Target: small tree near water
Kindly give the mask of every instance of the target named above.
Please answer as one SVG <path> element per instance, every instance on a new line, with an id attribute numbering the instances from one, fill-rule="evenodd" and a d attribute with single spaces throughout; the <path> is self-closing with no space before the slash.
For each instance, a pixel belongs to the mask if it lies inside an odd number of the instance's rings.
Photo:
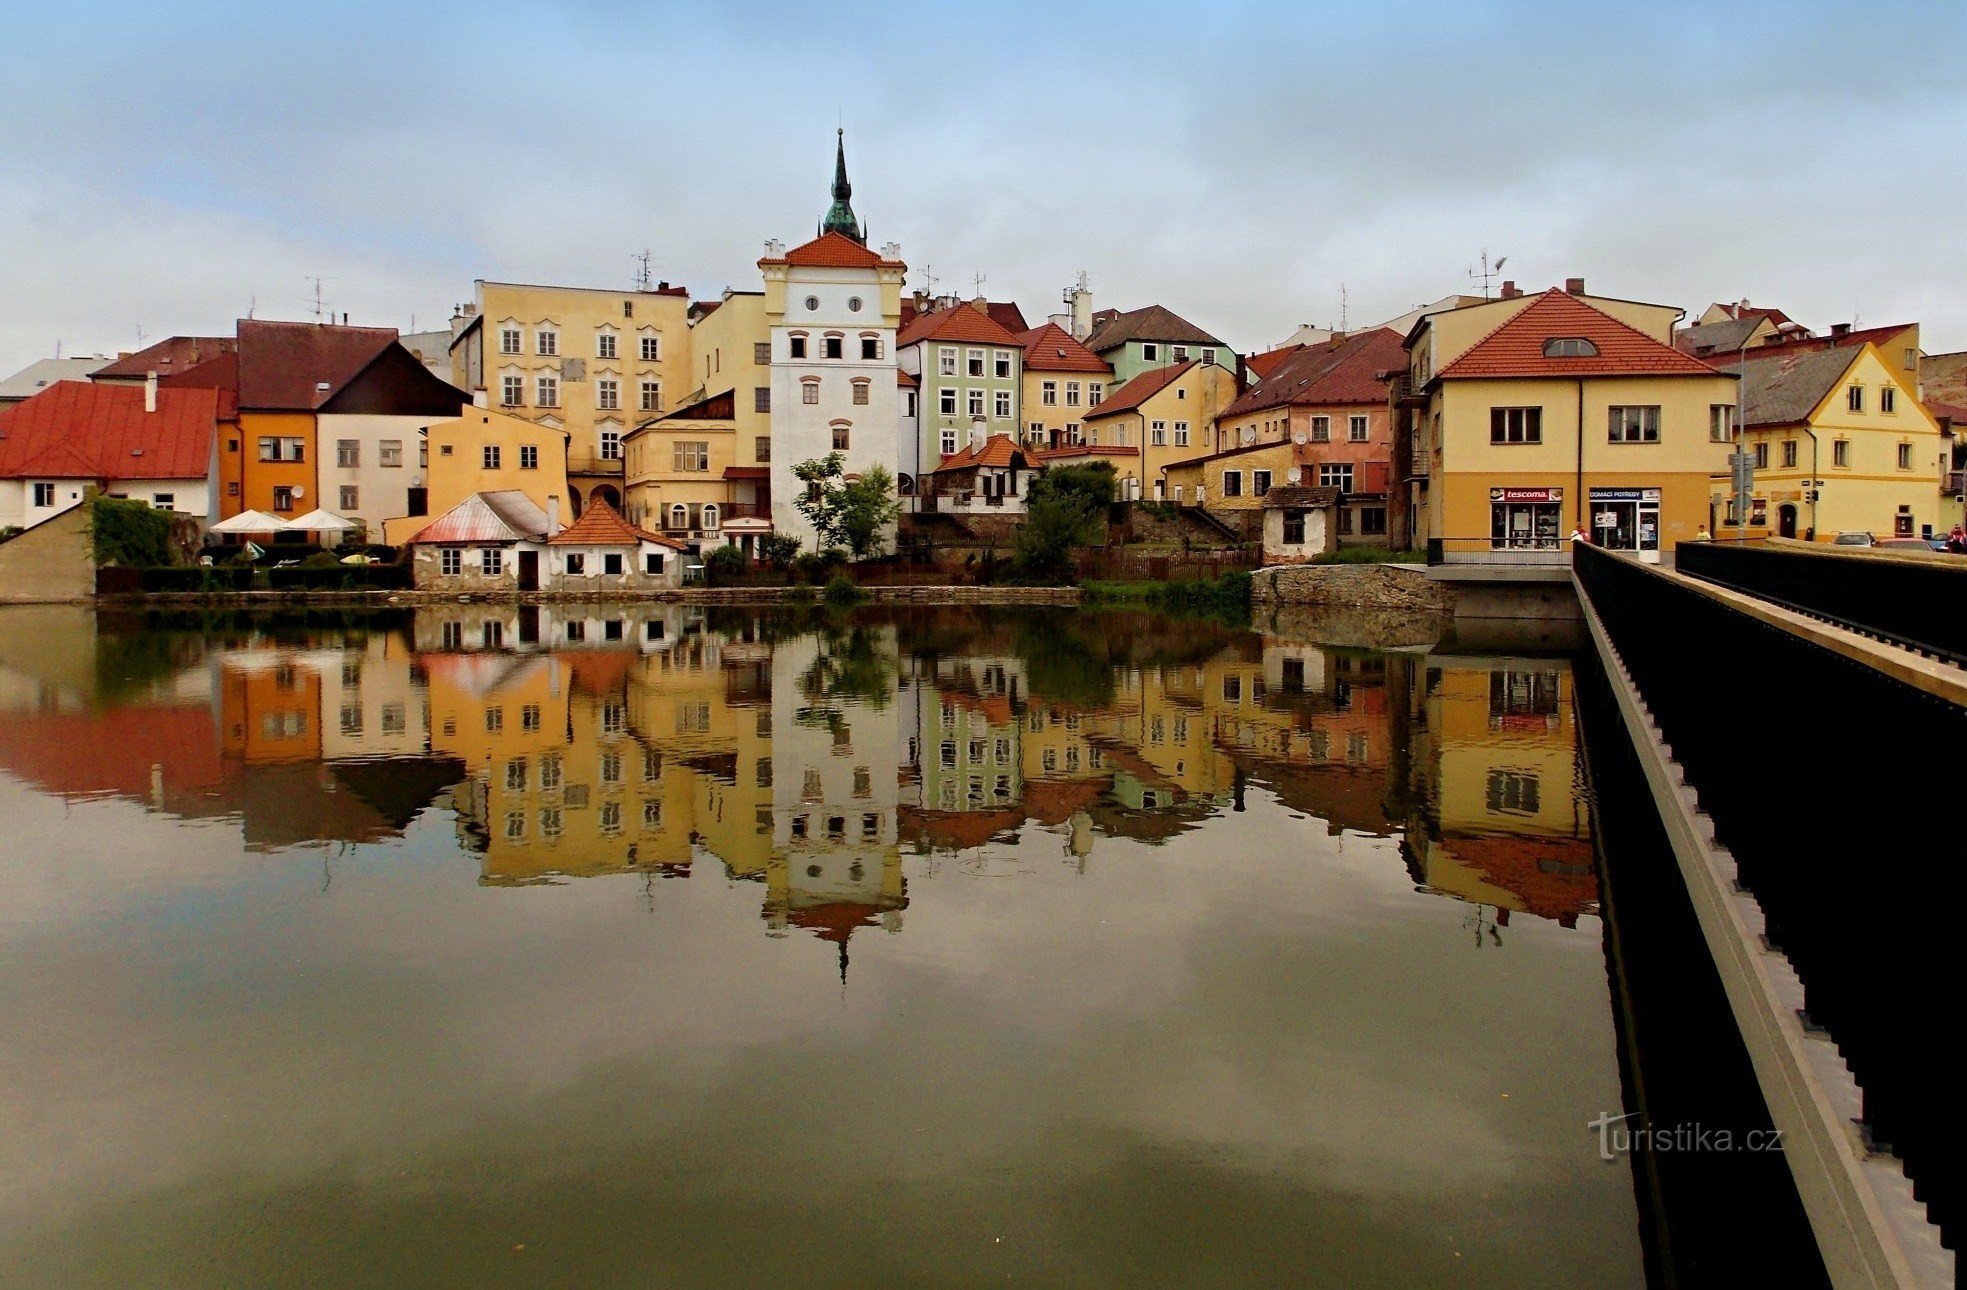
<path id="1" fill-rule="evenodd" d="M 800 463 L 793 468 L 794 475 L 807 489 L 793 500 L 796 507 L 815 531 L 819 549 L 844 548 L 858 561 L 884 554 L 887 528 L 897 521 L 900 511 L 891 473 L 877 464 L 855 479 L 844 479 L 844 455 L 836 451 L 823 458 Z"/>
<path id="2" fill-rule="evenodd" d="M 1016 534 L 1016 569 L 1021 578 L 1040 580 L 1069 580 L 1074 571 L 1074 553 L 1097 538 L 1101 517 L 1114 496 L 1115 472 L 1108 462 L 1048 470 L 1032 480 L 1027 497 L 1026 519 Z"/>

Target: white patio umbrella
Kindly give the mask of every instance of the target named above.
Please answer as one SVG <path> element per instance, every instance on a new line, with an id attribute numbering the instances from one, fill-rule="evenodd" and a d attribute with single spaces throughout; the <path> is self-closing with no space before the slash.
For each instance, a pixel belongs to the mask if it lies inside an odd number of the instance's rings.
<path id="1" fill-rule="evenodd" d="M 223 534 L 260 534 L 281 532 L 291 527 L 287 521 L 261 511 L 248 509 L 230 518 L 210 525 L 210 531 Z"/>
<path id="2" fill-rule="evenodd" d="M 358 527 L 357 523 L 346 519 L 325 510 L 319 508 L 284 523 L 286 528 L 299 531 L 334 532 L 346 531 Z"/>

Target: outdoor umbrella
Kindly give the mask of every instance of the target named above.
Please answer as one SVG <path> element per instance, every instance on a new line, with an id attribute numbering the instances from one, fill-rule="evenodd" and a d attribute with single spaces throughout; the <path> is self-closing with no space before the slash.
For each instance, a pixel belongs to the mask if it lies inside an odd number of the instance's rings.
<path id="1" fill-rule="evenodd" d="M 358 527 L 357 523 L 336 515 L 323 509 L 317 509 L 285 523 L 285 527 L 299 531 L 334 532 L 346 531 Z"/>
<path id="2" fill-rule="evenodd" d="M 287 521 L 260 511 L 248 509 L 230 518 L 211 525 L 209 531 L 222 534 L 264 534 L 281 532 L 291 527 Z"/>

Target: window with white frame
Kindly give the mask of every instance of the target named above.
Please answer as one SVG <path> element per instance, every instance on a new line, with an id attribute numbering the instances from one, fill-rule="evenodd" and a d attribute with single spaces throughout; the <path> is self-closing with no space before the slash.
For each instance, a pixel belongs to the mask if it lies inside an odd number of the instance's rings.
<path id="1" fill-rule="evenodd" d="M 596 335 L 596 357 L 600 359 L 617 359 L 618 338 L 615 332 L 609 331 L 602 331 Z"/>
<path id="2" fill-rule="evenodd" d="M 1188 358 L 1188 347 L 1181 345 L 1172 346 L 1172 358 L 1174 362 L 1185 362 Z"/>
<path id="3" fill-rule="evenodd" d="M 1491 444 L 1541 444 L 1541 407 L 1495 407 L 1490 410 Z"/>
<path id="4" fill-rule="evenodd" d="M 1608 433 L 1610 443 L 1659 443 L 1660 421 L 1660 407 L 1656 405 L 1623 405 L 1609 407 L 1608 412 Z"/>
<path id="5" fill-rule="evenodd" d="M 504 328 L 501 330 L 500 353 L 506 355 L 516 355 L 522 353 L 522 331 L 517 328 Z"/>
<path id="6" fill-rule="evenodd" d="M 942 456 L 949 456 L 954 454 L 957 450 L 958 435 L 954 429 L 946 428 L 940 433 L 940 452 Z"/>
<path id="7" fill-rule="evenodd" d="M 802 333 L 794 333 L 788 337 L 788 348 L 789 356 L 794 359 L 803 359 L 807 357 L 807 336 Z"/>
<path id="8" fill-rule="evenodd" d="M 639 357 L 642 362 L 656 362 L 661 360 L 661 337 L 656 334 L 645 334 L 639 337 Z"/>
<path id="9" fill-rule="evenodd" d="M 596 408 L 603 410 L 618 410 L 620 403 L 619 380 L 615 378 L 598 378 L 596 382 Z"/>
<path id="10" fill-rule="evenodd" d="M 1349 442 L 1362 443 L 1368 441 L 1369 431 L 1369 418 L 1365 415 L 1354 415 L 1349 418 Z"/>
<path id="11" fill-rule="evenodd" d="M 401 467 L 403 463 L 402 446 L 402 440 L 381 440 L 378 446 L 379 452 L 379 464 L 384 467 Z"/>
<path id="12" fill-rule="evenodd" d="M 554 356 L 558 354 L 558 337 L 557 332 L 549 329 L 540 329 L 535 332 L 536 348 L 536 353 L 542 356 Z"/>
<path id="13" fill-rule="evenodd" d="M 1087 403 L 1088 407 L 1100 405 L 1104 396 L 1104 386 L 1097 382 L 1089 382 L 1087 389 Z"/>
<path id="14" fill-rule="evenodd" d="M 55 485 L 51 483 L 37 482 L 32 485 L 33 506 L 37 508 L 46 508 L 55 505 L 56 492 Z"/>
<path id="15" fill-rule="evenodd" d="M 660 411 L 662 407 L 660 382 L 652 380 L 641 380 L 639 384 L 639 408 L 643 411 Z"/>
<path id="16" fill-rule="evenodd" d="M 823 336 L 822 351 L 822 357 L 832 360 L 837 360 L 844 357 L 844 338 L 836 333 Z"/>
<path id="17" fill-rule="evenodd" d="M 866 361 L 876 361 L 882 358 L 883 344 L 882 339 L 878 336 L 863 335 L 860 339 L 860 357 Z"/>
<path id="18" fill-rule="evenodd" d="M 955 347 L 943 346 L 938 349 L 938 371 L 941 376 L 953 376 L 957 374 L 958 352 Z"/>
<path id="19" fill-rule="evenodd" d="M 1241 470 L 1225 470 L 1222 475 L 1222 491 L 1225 498 L 1239 497 L 1243 495 L 1243 479 Z"/>
<path id="20" fill-rule="evenodd" d="M 1319 466 L 1319 481 L 1321 486 L 1336 487 L 1342 492 L 1351 492 L 1353 484 L 1353 465 L 1349 463 L 1326 463 Z"/>
<path id="21" fill-rule="evenodd" d="M 360 468 L 360 442 L 355 440 L 338 440 L 337 445 L 337 467 L 342 468 Z"/>
<path id="22" fill-rule="evenodd" d="M 1860 385 L 1854 384 L 1847 388 L 1847 409 L 1852 412 L 1862 413 L 1865 409 L 1864 388 Z"/>
<path id="23" fill-rule="evenodd" d="M 1897 468 L 1901 470 L 1911 470 L 1914 464 L 1913 453 L 1913 445 L 1909 443 L 1899 443 L 1897 447 Z"/>
<path id="24" fill-rule="evenodd" d="M 1152 343 L 1143 343 L 1141 347 L 1142 360 L 1151 362 L 1158 361 L 1159 351 L 1157 345 Z"/>
<path id="25" fill-rule="evenodd" d="M 442 548 L 440 555 L 440 571 L 445 576 L 457 576 L 461 574 L 462 568 L 462 550 L 452 547 Z"/>
<path id="26" fill-rule="evenodd" d="M 1041 383 L 1041 403 L 1045 406 L 1055 406 L 1058 402 L 1058 385 L 1056 381 L 1047 380 Z"/>
<path id="27" fill-rule="evenodd" d="M 995 354 L 993 368 L 995 377 L 999 379 L 1009 379 L 1012 375 L 1012 359 L 1009 353 L 1005 351 L 999 351 Z"/>
<path id="28" fill-rule="evenodd" d="M 1273 471 L 1268 470 L 1253 470 L 1251 478 L 1252 488 L 1252 495 L 1261 498 L 1271 489 Z"/>
<path id="29" fill-rule="evenodd" d="M 622 456 L 621 432 L 619 428 L 602 428 L 599 434 L 599 452 L 602 460 L 621 460 Z"/>
<path id="30" fill-rule="evenodd" d="M 958 412 L 958 393 L 953 387 L 944 387 L 939 392 L 939 413 L 944 416 L 955 416 Z"/>
<path id="31" fill-rule="evenodd" d="M 512 407 L 521 405 L 523 401 L 524 377 L 516 375 L 507 375 L 502 378 L 502 406 Z"/>
<path id="32" fill-rule="evenodd" d="M 966 391 L 967 414 L 973 418 L 985 415 L 985 391 L 977 388 L 971 388 Z"/>
<path id="33" fill-rule="evenodd" d="M 564 558 L 564 572 L 569 575 L 576 576 L 585 576 L 585 553 L 568 553 Z M 569 627 L 577 625 L 570 622 Z"/>
<path id="34" fill-rule="evenodd" d="M 999 390 L 994 392 L 993 403 L 993 415 L 1000 419 L 1012 417 L 1013 413 L 1013 398 L 1011 392 L 1006 390 Z"/>
<path id="35" fill-rule="evenodd" d="M 558 407 L 558 378 L 548 375 L 539 375 L 536 380 L 536 404 L 543 408 Z"/>
<path id="36" fill-rule="evenodd" d="M 1896 388 L 1891 386 L 1885 386 L 1880 388 L 1879 403 L 1879 411 L 1884 414 L 1893 414 L 1896 410 Z"/>
<path id="37" fill-rule="evenodd" d="M 1150 437 L 1149 442 L 1151 446 L 1165 446 L 1167 442 L 1167 422 L 1163 420 L 1153 420 L 1150 426 Z"/>
<path id="38" fill-rule="evenodd" d="M 708 470 L 708 441 L 677 441 L 673 446 L 673 466 L 677 472 L 704 472 Z"/>
<path id="39" fill-rule="evenodd" d="M 1331 437 L 1331 417 L 1324 415 L 1313 415 L 1310 421 L 1310 438 L 1312 442 L 1329 442 Z"/>
<path id="40" fill-rule="evenodd" d="M 1734 404 L 1711 404 L 1710 409 L 1710 442 L 1729 442 L 1733 439 L 1736 409 Z"/>
<path id="41" fill-rule="evenodd" d="M 487 576 L 499 576 L 503 570 L 503 551 L 499 548 L 494 547 L 481 549 L 481 572 Z"/>
<path id="42" fill-rule="evenodd" d="M 808 405 L 817 405 L 819 402 L 820 384 L 817 378 L 813 378 L 802 381 L 802 403 Z"/>
<path id="43" fill-rule="evenodd" d="M 980 378 L 986 375 L 986 352 L 981 349 L 969 349 L 966 355 L 966 368 L 968 376 Z"/>
<path id="44" fill-rule="evenodd" d="M 1065 406 L 1072 407 L 1077 407 L 1081 405 L 1081 381 L 1066 381 L 1065 386 Z"/>
<path id="45" fill-rule="evenodd" d="M 1177 420 L 1173 423 L 1174 446 L 1183 447 L 1190 446 L 1190 422 Z"/>
<path id="46" fill-rule="evenodd" d="M 1850 463 L 1850 440 L 1839 439 L 1833 442 L 1833 466 L 1849 468 Z"/>
<path id="47" fill-rule="evenodd" d="M 359 492 L 357 486 L 341 485 L 339 489 L 339 507 L 343 512 L 353 511 L 359 509 Z"/>

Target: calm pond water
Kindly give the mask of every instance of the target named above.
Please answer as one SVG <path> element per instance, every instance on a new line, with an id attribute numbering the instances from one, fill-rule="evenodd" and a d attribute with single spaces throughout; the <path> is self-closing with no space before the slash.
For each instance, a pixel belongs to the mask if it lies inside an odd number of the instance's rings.
<path id="1" fill-rule="evenodd" d="M 586 619 L 459 607 L 394 618 L 117 623 L 77 610 L 0 611 L 0 1277 L 13 1284 L 1059 1284 L 1632 1285 L 1644 1279 L 1631 1170 L 1599 1160 L 1587 1121 L 1622 1102 L 1569 662 L 1504 646 L 1382 652 L 1136 614 L 951 609 L 835 615 L 582 606 Z"/>

